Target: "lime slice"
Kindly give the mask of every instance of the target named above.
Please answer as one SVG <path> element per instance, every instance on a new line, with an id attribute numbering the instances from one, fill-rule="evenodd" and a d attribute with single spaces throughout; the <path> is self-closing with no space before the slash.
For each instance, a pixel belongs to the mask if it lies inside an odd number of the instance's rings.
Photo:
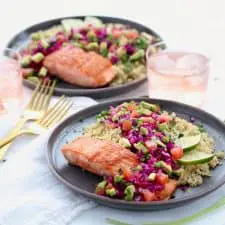
<path id="1" fill-rule="evenodd" d="M 182 137 L 176 140 L 175 143 L 177 145 L 182 147 L 185 152 L 188 151 L 192 150 L 199 144 L 201 137 L 200 133 L 199 135 L 194 136 Z"/>
<path id="2" fill-rule="evenodd" d="M 181 164 L 186 165 L 193 165 L 206 163 L 212 160 L 214 156 L 213 154 L 208 154 L 203 152 L 195 151 L 190 151 L 192 152 L 185 153 L 183 157 L 179 160 L 177 161 Z"/>

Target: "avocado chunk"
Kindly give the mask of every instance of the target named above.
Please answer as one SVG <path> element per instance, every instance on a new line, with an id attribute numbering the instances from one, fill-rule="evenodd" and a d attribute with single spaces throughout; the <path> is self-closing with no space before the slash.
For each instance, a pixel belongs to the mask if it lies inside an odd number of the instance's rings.
<path id="1" fill-rule="evenodd" d="M 119 142 L 119 144 L 120 144 L 124 147 L 126 148 L 130 148 L 131 146 L 131 145 L 128 139 L 126 138 L 121 138 Z"/>
<path id="2" fill-rule="evenodd" d="M 46 76 L 48 72 L 47 67 L 46 69 L 43 65 L 39 71 L 38 75 L 42 77 L 45 77 Z"/>
<path id="3" fill-rule="evenodd" d="M 118 175 L 114 176 L 114 182 L 117 183 L 123 183 L 124 181 L 123 176 L 121 175 Z"/>
<path id="4" fill-rule="evenodd" d="M 145 154 L 149 152 L 147 148 L 146 149 L 145 145 L 139 142 L 139 143 L 134 144 L 134 146 L 136 149 L 141 151 Z"/>
<path id="5" fill-rule="evenodd" d="M 44 39 L 42 39 L 41 42 L 42 47 L 45 49 L 47 49 L 49 47 L 49 43 Z"/>
<path id="6" fill-rule="evenodd" d="M 157 111 L 158 106 L 153 104 L 147 103 L 149 102 L 141 101 L 140 104 L 141 107 L 148 109 L 154 112 Z"/>
<path id="7" fill-rule="evenodd" d="M 41 37 L 40 33 L 36 32 L 37 33 L 32 33 L 31 36 L 31 38 L 33 41 L 37 41 L 41 39 Z"/>
<path id="8" fill-rule="evenodd" d="M 141 171 L 143 169 L 141 165 L 138 165 L 136 168 L 136 170 Z"/>
<path id="9" fill-rule="evenodd" d="M 108 53 L 107 44 L 106 42 L 102 42 L 100 45 L 100 50 L 99 50 L 102 56 L 103 55 L 105 57 L 107 57 Z"/>
<path id="10" fill-rule="evenodd" d="M 35 76 L 30 76 L 26 79 L 34 83 L 38 83 L 39 82 L 39 78 Z"/>
<path id="11" fill-rule="evenodd" d="M 147 136 L 149 132 L 147 128 L 143 127 L 140 127 L 140 133 L 145 136 Z"/>
<path id="12" fill-rule="evenodd" d="M 105 191 L 106 195 L 111 196 L 109 197 L 114 197 L 116 194 L 117 193 L 115 188 L 112 188 L 108 189 Z"/>
<path id="13" fill-rule="evenodd" d="M 29 66 L 29 65 L 31 62 L 31 56 L 29 55 L 30 56 L 26 56 L 22 58 L 21 63 L 22 66 L 25 67 Z"/>
<path id="14" fill-rule="evenodd" d="M 156 178 L 156 173 L 150 173 L 148 177 L 149 182 L 150 181 L 154 181 Z"/>
<path id="15" fill-rule="evenodd" d="M 169 174 L 170 172 L 171 174 L 172 170 L 171 166 L 167 164 L 163 161 L 159 161 L 154 164 L 154 165 L 156 168 L 160 168 L 164 170 L 165 172 Z"/>
<path id="16" fill-rule="evenodd" d="M 103 181 L 99 183 L 98 182 L 97 188 L 105 189 L 104 188 L 106 187 L 107 181 L 103 180 L 105 181 Z"/>
<path id="17" fill-rule="evenodd" d="M 132 201 L 134 197 L 135 190 L 135 186 L 133 185 L 129 185 L 129 187 L 128 185 L 124 191 L 125 196 L 125 200 L 130 201 Z"/>
<path id="18" fill-rule="evenodd" d="M 89 43 L 86 47 L 87 50 L 96 50 L 100 47 L 99 46 L 97 42 L 93 42 Z"/>
<path id="19" fill-rule="evenodd" d="M 40 53 L 37 53 L 31 57 L 32 61 L 36 63 L 37 63 L 41 62 L 44 58 L 44 55 L 43 54 L 39 52 Z"/>

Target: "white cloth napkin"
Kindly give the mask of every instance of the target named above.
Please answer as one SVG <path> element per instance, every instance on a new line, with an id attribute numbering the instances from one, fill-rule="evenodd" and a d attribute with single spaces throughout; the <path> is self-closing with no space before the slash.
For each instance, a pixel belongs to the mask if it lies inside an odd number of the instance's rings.
<path id="1" fill-rule="evenodd" d="M 49 131 L 47 133 L 37 138 L 27 145 L 21 147 L 13 154 L 11 153 L 7 161 L 0 166 L 0 225 L 66 225 L 80 213 L 95 206 L 95 204 L 77 193 L 75 193 L 59 182 L 52 174 L 48 168 L 44 155 L 44 150 Z M 74 98 L 74 106 L 72 112 L 91 105 L 96 103 L 88 98 Z"/>

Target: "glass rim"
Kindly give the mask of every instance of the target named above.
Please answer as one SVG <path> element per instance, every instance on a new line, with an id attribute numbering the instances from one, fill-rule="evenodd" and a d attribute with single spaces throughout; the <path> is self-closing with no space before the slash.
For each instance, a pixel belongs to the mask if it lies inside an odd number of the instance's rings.
<path id="1" fill-rule="evenodd" d="M 21 60 L 21 56 L 19 52 L 19 51 L 16 50 L 12 48 L 6 48 L 8 47 L 4 48 L 1 48 L 1 52 L 0 56 L 7 57 L 15 60 L 16 61 L 20 61 Z M 14 58 L 6 55 L 6 52 L 9 52 L 15 55 L 16 55 L 17 59 Z"/>
<path id="2" fill-rule="evenodd" d="M 211 61 L 209 57 L 206 55 L 202 53 L 192 51 L 182 50 L 170 49 L 166 49 L 161 51 L 160 51 L 154 54 L 152 57 L 155 57 L 163 53 L 169 52 L 174 53 L 179 53 L 192 54 L 203 57 L 205 59 L 204 68 L 199 71 L 198 73 L 179 75 L 181 77 L 188 77 L 199 76 L 202 74 L 203 74 L 209 69 Z M 149 56 L 152 45 L 151 45 L 147 48 L 146 55 L 147 69 L 150 69 L 158 73 L 159 75 L 164 76 L 171 76 L 171 75 L 160 72 L 159 73 L 160 69 L 153 68 L 150 64 L 149 62 L 151 57 Z M 180 72 L 184 72 L 184 69 L 178 69 L 176 67 L 174 71 Z M 190 70 L 190 72 L 195 72 L 192 70 Z"/>

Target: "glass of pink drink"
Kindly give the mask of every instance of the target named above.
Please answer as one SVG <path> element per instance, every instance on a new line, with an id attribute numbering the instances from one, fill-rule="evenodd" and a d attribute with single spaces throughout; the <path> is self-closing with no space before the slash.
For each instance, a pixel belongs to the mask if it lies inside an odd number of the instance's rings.
<path id="1" fill-rule="evenodd" d="M 18 114 L 20 110 L 23 98 L 23 93 L 22 76 L 19 61 L 19 55 L 14 51 L 10 49 L 4 49 L 0 54 L 0 116 L 7 114 Z"/>
<path id="2" fill-rule="evenodd" d="M 187 52 L 163 51 L 156 54 L 151 54 L 151 48 L 149 48 L 147 52 L 147 68 L 148 72 L 149 92 L 149 96 L 152 98 L 159 98 L 164 99 L 173 100 L 200 107 L 203 102 L 208 83 L 209 71 L 209 59 L 205 56 L 197 53 Z"/>

